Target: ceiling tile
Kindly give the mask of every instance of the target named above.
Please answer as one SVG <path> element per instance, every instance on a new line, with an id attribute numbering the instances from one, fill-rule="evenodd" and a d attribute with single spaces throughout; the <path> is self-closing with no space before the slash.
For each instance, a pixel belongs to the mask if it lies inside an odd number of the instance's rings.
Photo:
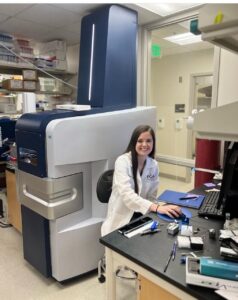
<path id="1" fill-rule="evenodd" d="M 85 15 L 85 14 L 89 13 L 96 8 L 97 8 L 103 5 L 102 4 L 88 3 L 74 3 L 76 4 L 71 3 L 67 4 L 60 3 L 58 4 L 51 4 L 54 6 L 65 9 L 69 11 L 77 13 L 81 15 Z"/>
<path id="2" fill-rule="evenodd" d="M 18 13 L 26 9 L 31 7 L 32 6 L 34 5 L 32 4 L 18 4 L 12 3 L 14 4 L 0 4 L 0 9 L 1 13 L 5 14 L 9 16 L 14 16 Z"/>
<path id="3" fill-rule="evenodd" d="M 0 16 L 0 22 L 2 22 L 8 19 L 10 17 L 1 13 Z"/>
<path id="4" fill-rule="evenodd" d="M 28 21 L 21 20 L 17 18 L 13 17 L 11 17 L 5 22 L 1 24 L 0 25 L 0 31 L 3 32 L 10 33 L 17 36 L 20 36 L 36 40 L 39 40 L 45 36 L 43 35 L 48 34 L 49 30 L 54 30 L 48 27 L 50 26 L 45 26 Z"/>
<path id="5" fill-rule="evenodd" d="M 18 18 L 50 26 L 55 27 L 55 28 L 65 26 L 76 21 L 80 18 L 78 14 L 69 11 L 52 5 L 44 4 L 37 4 L 18 14 Z"/>
<path id="6" fill-rule="evenodd" d="M 70 26 L 66 26 L 65 25 L 64 30 L 80 35 L 81 33 L 81 22 L 82 21 L 78 22 L 68 25 Z"/>

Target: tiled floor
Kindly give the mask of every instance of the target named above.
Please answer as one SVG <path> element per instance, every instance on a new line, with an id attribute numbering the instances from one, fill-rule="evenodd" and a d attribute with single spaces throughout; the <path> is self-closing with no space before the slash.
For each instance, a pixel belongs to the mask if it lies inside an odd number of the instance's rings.
<path id="1" fill-rule="evenodd" d="M 100 284 L 97 279 L 97 274 L 92 274 L 79 279 L 76 279 L 63 285 L 50 278 L 45 278 L 41 275 L 23 259 L 22 242 L 22 236 L 12 227 L 8 228 L 0 228 L 0 299 L 3 300 L 59 300 L 67 299 L 72 300 L 104 300 L 106 295 L 105 284 Z M 135 290 L 135 282 L 128 281 L 117 279 L 118 295 L 118 300 L 136 300 Z M 187 191 L 193 188 L 193 184 L 188 184 L 160 177 L 159 194 L 165 189 L 174 189 L 180 191 Z"/>

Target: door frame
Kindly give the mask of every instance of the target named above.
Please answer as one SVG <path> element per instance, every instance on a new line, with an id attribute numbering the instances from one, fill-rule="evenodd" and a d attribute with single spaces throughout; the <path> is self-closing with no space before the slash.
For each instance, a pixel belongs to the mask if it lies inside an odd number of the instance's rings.
<path id="1" fill-rule="evenodd" d="M 190 75 L 189 97 L 188 114 L 189 115 L 191 115 L 192 110 L 196 107 L 194 107 L 195 101 L 195 82 L 197 77 L 209 76 L 213 76 L 213 73 L 211 72 L 205 72 L 201 73 L 197 73 L 191 74 Z M 191 130 L 187 130 L 187 147 L 186 156 L 190 159 L 194 160 L 194 158 L 192 156 L 192 152 L 193 136 L 194 132 Z M 187 168 L 186 170 L 186 182 L 189 182 L 191 179 L 191 173 Z"/>
<path id="2" fill-rule="evenodd" d="M 178 23 L 189 20 L 198 18 L 199 14 L 199 10 L 204 4 L 188 9 L 181 12 L 176 13 L 166 17 L 161 18 L 159 21 L 153 22 L 140 27 L 138 33 L 138 48 L 137 81 L 138 82 L 137 89 L 137 105 L 147 106 L 151 105 L 151 100 L 150 94 L 151 94 L 149 82 L 151 81 L 151 56 L 150 52 L 151 46 L 151 33 L 153 29 L 158 29 Z M 195 166 L 195 163 L 193 159 L 189 159 L 174 157 L 169 157 L 171 158 L 166 158 L 168 163 L 174 164 L 175 159 L 178 163 L 178 165 L 185 166 L 185 167 L 189 165 L 191 168 Z M 191 177 L 191 172 L 187 169 L 186 175 L 190 173 L 189 178 Z M 159 159 L 159 154 L 155 154 L 158 161 Z M 186 178 L 187 181 L 187 175 Z"/>
<path id="3" fill-rule="evenodd" d="M 196 107 L 194 107 L 195 99 L 195 92 L 194 94 L 195 88 L 195 79 L 198 77 L 209 76 L 213 76 L 213 73 L 211 72 L 206 72 L 202 73 L 198 73 L 190 74 L 190 78 L 189 95 L 189 102 L 188 111 L 188 115 L 191 115 L 192 110 Z M 187 156 L 188 158 L 192 158 L 192 153 L 190 145 L 191 145 L 192 141 L 192 133 L 194 133 L 190 130 L 188 130 L 187 141 Z"/>

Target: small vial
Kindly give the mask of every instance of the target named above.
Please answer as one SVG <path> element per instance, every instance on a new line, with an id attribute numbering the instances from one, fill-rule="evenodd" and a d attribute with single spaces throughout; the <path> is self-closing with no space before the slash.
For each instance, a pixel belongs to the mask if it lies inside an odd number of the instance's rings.
<path id="1" fill-rule="evenodd" d="M 226 212 L 225 217 L 224 229 L 230 229 L 231 224 L 230 219 L 230 213 L 227 213 Z"/>

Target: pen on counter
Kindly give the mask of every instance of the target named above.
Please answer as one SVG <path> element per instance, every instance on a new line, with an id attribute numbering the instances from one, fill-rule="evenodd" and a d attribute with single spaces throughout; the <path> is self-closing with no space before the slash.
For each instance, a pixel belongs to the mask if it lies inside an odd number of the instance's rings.
<path id="1" fill-rule="evenodd" d="M 151 224 L 150 230 L 152 231 L 156 229 L 157 229 L 157 228 L 159 224 L 159 222 L 157 221 L 153 221 L 152 226 Z"/>
<path id="2" fill-rule="evenodd" d="M 141 233 L 141 236 L 151 234 L 152 234 L 162 231 L 160 229 L 156 229 L 152 230 L 151 229 L 147 230 Z"/>
<path id="3" fill-rule="evenodd" d="M 168 267 L 170 262 L 173 255 L 173 248 L 171 251 L 168 259 L 164 269 L 164 271 L 165 273 Z"/>
<path id="4" fill-rule="evenodd" d="M 173 244 L 173 246 L 168 259 L 164 269 L 164 271 L 165 273 L 170 263 L 171 259 L 174 260 L 176 255 L 177 242 L 176 240 Z"/>
<path id="5" fill-rule="evenodd" d="M 180 197 L 179 200 L 187 200 L 199 198 L 196 196 L 186 196 L 188 197 L 184 196 L 186 197 Z"/>
<path id="6" fill-rule="evenodd" d="M 176 253 L 177 245 L 177 241 L 175 241 L 173 245 L 173 249 L 172 252 L 173 250 L 172 260 L 175 260 Z"/>

